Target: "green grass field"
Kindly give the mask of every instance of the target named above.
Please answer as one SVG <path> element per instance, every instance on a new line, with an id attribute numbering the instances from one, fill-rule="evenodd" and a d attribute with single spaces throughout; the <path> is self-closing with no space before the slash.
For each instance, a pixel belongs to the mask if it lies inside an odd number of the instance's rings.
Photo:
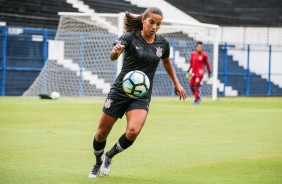
<path id="1" fill-rule="evenodd" d="M 92 151 L 92 141 L 97 125 L 103 104 L 105 98 L 64 98 L 52 101 L 35 98 L 18 98 L 6 97 L 0 99 L 0 183 L 57 183 L 154 183 L 189 183 L 228 184 L 273 183 L 277 184 L 282 183 L 282 98 L 220 98 L 216 103 L 206 98 L 200 106 L 191 105 L 191 99 L 185 102 L 179 101 L 175 98 L 153 98 L 149 115 L 145 126 L 141 134 L 132 147 L 114 158 L 109 177 L 101 177 L 97 179 L 91 179 L 87 177 L 94 163 L 94 157 Z M 107 150 L 113 145 L 125 130 L 126 123 L 125 118 L 117 122 L 108 139 Z"/>

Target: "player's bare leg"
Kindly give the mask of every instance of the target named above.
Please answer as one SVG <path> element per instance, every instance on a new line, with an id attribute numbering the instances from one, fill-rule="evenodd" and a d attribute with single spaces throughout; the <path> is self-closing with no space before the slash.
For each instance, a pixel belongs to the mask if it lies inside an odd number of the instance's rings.
<path id="1" fill-rule="evenodd" d="M 147 116 L 147 111 L 142 109 L 135 109 L 126 113 L 127 121 L 127 126 L 126 131 L 119 139 L 117 143 L 113 146 L 111 150 L 106 153 L 103 158 L 103 163 L 101 169 L 102 174 L 105 175 L 109 175 L 110 169 L 111 159 L 117 154 L 123 151 L 132 145 L 135 140 L 141 131 L 145 123 Z"/>
<path id="2" fill-rule="evenodd" d="M 100 122 L 99 122 L 97 131 L 95 135 L 95 139 L 99 142 L 107 141 L 106 140 L 114 124 L 117 120 L 117 118 L 109 115 L 103 112 L 100 119 Z"/>
<path id="3" fill-rule="evenodd" d="M 100 172 L 102 163 L 102 159 L 101 158 L 104 152 L 104 149 L 106 144 L 106 140 L 114 124 L 117 120 L 117 118 L 106 114 L 103 112 L 101 116 L 97 131 L 94 137 L 93 144 L 94 154 L 96 158 L 96 162 L 92 170 L 89 174 L 88 177 L 91 178 L 95 178 L 99 177 Z"/>
<path id="4" fill-rule="evenodd" d="M 145 123 L 147 116 L 148 112 L 146 110 L 140 109 L 135 109 L 130 111 L 126 113 L 127 120 L 126 137 L 131 141 L 135 141 L 135 140 L 141 131 Z"/>

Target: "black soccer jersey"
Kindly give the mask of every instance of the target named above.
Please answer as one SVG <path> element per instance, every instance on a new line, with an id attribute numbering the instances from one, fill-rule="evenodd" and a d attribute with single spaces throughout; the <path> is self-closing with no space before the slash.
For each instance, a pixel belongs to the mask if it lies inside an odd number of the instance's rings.
<path id="1" fill-rule="evenodd" d="M 118 90 L 118 91 L 123 92 L 122 81 L 125 75 L 130 71 L 139 70 L 145 73 L 148 77 L 150 81 L 150 88 L 147 94 L 144 98 L 150 98 L 151 96 L 153 84 L 153 79 L 157 68 L 160 61 L 160 59 L 164 59 L 169 57 L 170 52 L 170 48 L 169 43 L 165 38 L 159 35 L 156 35 L 154 42 L 150 44 L 147 43 L 141 35 L 141 32 L 139 32 L 135 35 L 131 32 L 125 33 L 116 40 L 114 44 L 120 44 L 125 45 L 124 52 L 124 59 L 122 69 L 115 82 L 112 87 Z"/>

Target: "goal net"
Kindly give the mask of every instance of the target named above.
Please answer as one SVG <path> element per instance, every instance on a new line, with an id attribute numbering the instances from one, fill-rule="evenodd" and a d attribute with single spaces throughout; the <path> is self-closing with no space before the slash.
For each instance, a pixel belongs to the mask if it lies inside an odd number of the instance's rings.
<path id="1" fill-rule="evenodd" d="M 54 91 L 58 92 L 63 96 L 104 96 L 108 93 L 113 82 L 121 69 L 122 63 L 122 56 L 116 62 L 109 60 L 109 54 L 112 49 L 112 45 L 115 39 L 123 33 L 123 28 L 124 14 L 100 14 L 90 15 L 78 13 L 60 13 L 60 21 L 55 40 L 49 42 L 48 60 L 37 78 L 31 86 L 23 95 L 26 96 L 36 96 L 41 93 L 45 94 L 49 94 Z M 202 84 L 201 93 L 202 96 L 209 96 L 216 100 L 217 94 L 217 60 L 218 56 L 217 33 L 217 26 L 205 24 L 197 23 L 192 24 L 175 20 L 164 20 L 162 25 L 158 33 L 163 36 L 170 42 L 171 52 L 170 57 L 175 71 L 180 82 L 186 90 L 188 95 L 192 95 L 189 88 L 189 82 L 185 77 L 190 61 L 190 55 L 195 49 L 197 41 L 202 41 L 204 44 L 204 50 L 207 54 L 213 71 L 213 78 L 209 79 L 205 76 Z M 172 82 L 166 73 L 164 68 L 160 62 L 155 75 L 152 95 L 157 96 L 175 96 Z"/>

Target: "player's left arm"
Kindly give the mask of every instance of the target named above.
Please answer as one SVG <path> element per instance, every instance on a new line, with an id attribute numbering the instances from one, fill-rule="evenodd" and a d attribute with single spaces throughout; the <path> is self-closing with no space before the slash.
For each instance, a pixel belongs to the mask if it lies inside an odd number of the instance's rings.
<path id="1" fill-rule="evenodd" d="M 207 54 L 205 58 L 205 62 L 208 72 L 209 79 L 211 76 L 211 68 L 208 58 Z"/>
<path id="2" fill-rule="evenodd" d="M 162 59 L 162 62 L 165 69 L 168 74 L 172 80 L 173 82 L 176 95 L 179 96 L 180 100 L 182 99 L 185 100 L 186 98 L 186 93 L 184 89 L 179 82 L 172 65 L 171 61 L 168 56 L 168 58 Z"/>

